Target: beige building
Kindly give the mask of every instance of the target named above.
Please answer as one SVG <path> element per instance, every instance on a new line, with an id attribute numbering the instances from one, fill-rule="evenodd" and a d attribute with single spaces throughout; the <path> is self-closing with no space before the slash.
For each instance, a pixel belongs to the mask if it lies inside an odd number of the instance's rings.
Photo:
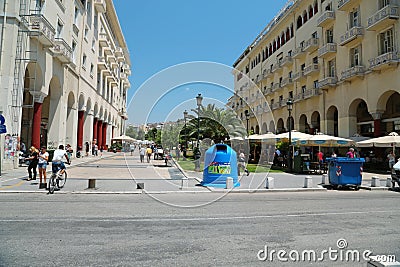
<path id="1" fill-rule="evenodd" d="M 246 109 L 249 113 L 248 119 L 249 129 L 256 133 L 277 132 L 288 131 L 288 112 L 286 104 L 288 99 L 293 99 L 292 124 L 296 130 L 312 133 L 318 131 L 337 136 L 348 137 L 355 135 L 370 136 L 380 136 L 393 131 L 400 132 L 400 86 L 399 51 L 400 43 L 399 2 L 391 0 L 295 0 L 288 3 L 234 63 L 235 95 L 229 99 L 228 106 L 235 110 L 246 126 Z"/>
<path id="2" fill-rule="evenodd" d="M 126 93 L 130 85 L 128 78 L 131 74 L 129 53 L 118 20 L 112 0 L 0 0 L 1 41 L 0 66 L 0 109 L 6 121 L 7 133 L 1 135 L 1 151 L 2 167 L 7 170 L 16 166 L 16 156 L 20 145 L 19 141 L 23 142 L 27 148 L 32 145 L 37 147 L 46 145 L 48 149 L 54 149 L 60 144 L 71 144 L 74 150 L 85 149 L 86 142 L 91 145 L 94 140 L 100 146 L 110 145 L 111 138 L 123 133 L 127 117 L 126 110 Z"/>

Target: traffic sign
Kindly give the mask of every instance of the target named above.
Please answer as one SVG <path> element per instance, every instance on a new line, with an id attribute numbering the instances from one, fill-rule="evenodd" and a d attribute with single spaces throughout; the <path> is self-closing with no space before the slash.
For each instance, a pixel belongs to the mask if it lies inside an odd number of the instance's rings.
<path id="1" fill-rule="evenodd" d="M 0 134 L 7 133 L 6 126 L 7 125 L 0 124 Z"/>

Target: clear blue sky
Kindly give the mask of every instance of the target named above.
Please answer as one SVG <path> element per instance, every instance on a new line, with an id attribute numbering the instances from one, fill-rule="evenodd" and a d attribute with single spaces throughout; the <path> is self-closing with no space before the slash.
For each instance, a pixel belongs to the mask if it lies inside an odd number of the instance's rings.
<path id="1" fill-rule="evenodd" d="M 131 87 L 128 94 L 128 104 L 134 95 L 135 91 L 142 90 L 142 94 L 137 94 L 132 103 L 128 108 L 129 122 L 137 124 L 147 122 L 159 122 L 169 120 L 174 120 L 182 114 L 183 110 L 196 107 L 194 98 L 199 92 L 206 98 L 204 104 L 212 103 L 206 99 L 212 99 L 217 102 L 224 103 L 231 94 L 218 85 L 208 85 L 203 82 L 198 84 L 182 81 L 176 82 L 176 87 L 161 88 L 160 84 L 165 82 L 161 79 L 151 85 L 144 86 L 145 81 L 166 68 L 187 62 L 198 61 L 210 61 L 231 66 L 246 48 L 285 4 L 288 0 L 253 0 L 249 2 L 233 0 L 204 0 L 200 1 L 188 0 L 149 0 L 145 1 L 131 0 L 116 0 L 114 3 L 127 44 L 130 51 L 132 66 Z M 167 90 L 172 90 L 168 97 L 156 97 L 160 100 L 155 103 L 150 97 Z M 151 102 L 154 107 L 151 113 L 141 104 Z M 166 115 L 176 113 L 175 117 Z M 228 71 L 220 76 L 229 75 Z M 233 76 L 230 76 L 231 81 L 233 85 Z M 227 77 L 223 77 L 223 85 Z M 156 86 L 159 92 L 154 92 Z"/>

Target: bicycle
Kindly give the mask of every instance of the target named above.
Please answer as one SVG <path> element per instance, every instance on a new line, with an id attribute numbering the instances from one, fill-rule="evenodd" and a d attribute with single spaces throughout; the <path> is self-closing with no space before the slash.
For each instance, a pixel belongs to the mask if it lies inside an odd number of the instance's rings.
<path id="1" fill-rule="evenodd" d="M 55 190 L 56 191 L 57 191 L 63 188 L 66 182 L 67 178 L 67 173 L 65 168 L 64 171 L 61 175 L 61 165 L 59 164 L 53 167 L 57 167 L 56 172 L 55 172 L 54 168 L 53 168 L 51 178 L 50 176 L 48 187 L 49 194 L 53 194 Z"/>

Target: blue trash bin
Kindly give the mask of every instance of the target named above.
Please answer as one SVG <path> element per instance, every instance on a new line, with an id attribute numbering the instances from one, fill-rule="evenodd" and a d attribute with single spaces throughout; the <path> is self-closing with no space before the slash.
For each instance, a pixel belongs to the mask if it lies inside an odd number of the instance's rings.
<path id="1" fill-rule="evenodd" d="M 361 185 L 362 178 L 363 164 L 366 160 L 363 158 L 355 158 L 338 157 L 334 158 L 327 158 L 328 166 L 328 171 L 329 181 L 331 185 L 336 186 L 357 186 Z"/>
<path id="2" fill-rule="evenodd" d="M 222 188 L 226 188 L 226 181 L 228 177 L 233 178 L 233 186 L 236 187 L 240 186 L 238 179 L 237 153 L 229 146 L 225 144 L 216 144 L 209 148 L 205 153 L 205 158 L 203 176 L 203 180 L 200 185 L 206 186 Z"/>

